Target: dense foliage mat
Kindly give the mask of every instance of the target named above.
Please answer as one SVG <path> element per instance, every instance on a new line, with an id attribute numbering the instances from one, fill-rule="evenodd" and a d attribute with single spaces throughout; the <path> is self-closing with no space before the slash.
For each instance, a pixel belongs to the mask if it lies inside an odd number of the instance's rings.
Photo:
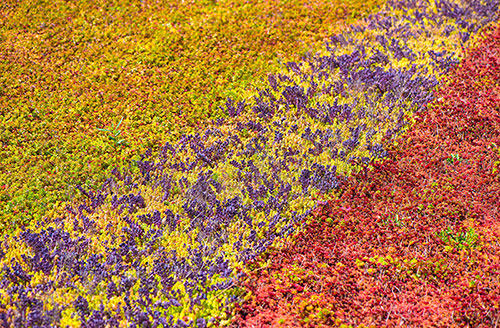
<path id="1" fill-rule="evenodd" d="M 500 247 L 500 215 L 498 207 L 500 194 L 500 26 L 486 34 L 479 46 L 470 51 L 465 59 L 447 78 L 425 111 L 415 114 L 415 126 L 388 153 L 387 158 L 349 178 L 339 199 L 324 204 L 313 213 L 314 220 L 288 247 L 270 252 L 254 264 L 257 269 L 249 273 L 243 286 L 252 292 L 240 309 L 234 325 L 244 327 L 291 326 L 391 326 L 495 327 L 500 321 Z"/>
<path id="2" fill-rule="evenodd" d="M 310 1 L 306 4 L 301 1 L 142 1 L 113 0 L 85 1 L 5 0 L 0 5 L 0 227 L 24 224 L 33 219 L 40 219 L 60 203 L 81 195 L 74 188 L 75 184 L 102 184 L 114 165 L 125 166 L 130 160 L 150 147 L 156 152 L 166 141 L 176 140 L 182 134 L 194 131 L 209 119 L 225 116 L 218 108 L 229 96 L 242 100 L 248 91 L 262 84 L 261 79 L 269 73 L 276 73 L 285 61 L 298 59 L 317 41 L 323 42 L 329 35 L 360 16 L 376 8 L 383 1 Z"/>
<path id="3" fill-rule="evenodd" d="M 153 147 L 129 161 L 129 167 L 110 168 L 102 183 L 95 181 L 74 188 L 81 198 L 61 205 L 65 211 L 51 214 L 4 234 L 0 247 L 0 320 L 7 326 L 51 325 L 76 327 L 123 326 L 193 326 L 228 325 L 232 319 L 227 315 L 245 293 L 238 285 L 238 269 L 245 270 L 247 264 L 272 246 L 276 248 L 300 236 L 313 218 L 310 214 L 318 200 L 334 199 L 344 192 L 343 180 L 369 163 L 387 155 L 385 146 L 405 133 L 414 111 L 422 111 L 433 98 L 433 91 L 448 71 L 462 59 L 464 50 L 482 28 L 497 18 L 498 1 L 440 1 L 389 1 L 379 12 L 331 37 L 325 45 L 316 47 L 299 61 L 285 62 L 282 70 L 269 76 L 255 92 L 246 92 L 243 98 L 229 97 L 218 110 L 226 114 L 190 133 L 173 140 L 165 138 L 156 152 Z M 100 128 L 119 155 L 121 147 L 120 131 L 128 122 L 117 118 L 114 125 Z M 144 149 L 150 144 L 137 141 Z"/>

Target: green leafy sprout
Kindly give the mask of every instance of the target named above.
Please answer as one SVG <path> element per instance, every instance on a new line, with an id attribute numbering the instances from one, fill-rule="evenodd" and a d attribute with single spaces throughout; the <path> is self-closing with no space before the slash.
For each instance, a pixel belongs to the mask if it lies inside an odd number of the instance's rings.
<path id="1" fill-rule="evenodd" d="M 450 164 L 454 164 L 460 162 L 462 162 L 463 159 L 461 158 L 459 154 L 452 154 L 445 160 Z"/>
<path id="2" fill-rule="evenodd" d="M 452 230 L 449 226 L 448 228 L 437 234 L 444 243 L 449 244 L 455 248 L 460 249 L 471 248 L 475 247 L 478 239 L 478 235 L 473 228 L 469 228 L 466 232 L 462 231 L 455 233 L 454 234 Z"/>
<path id="3" fill-rule="evenodd" d="M 115 128 L 111 129 L 113 130 L 107 129 L 97 128 L 97 130 L 105 132 L 109 132 L 111 134 L 107 137 L 114 142 L 115 146 L 115 147 L 119 145 L 124 145 L 126 144 L 125 139 L 122 139 L 118 140 L 119 135 L 120 137 L 121 131 L 122 130 L 118 130 L 123 120 L 123 116 L 122 118 Z"/>

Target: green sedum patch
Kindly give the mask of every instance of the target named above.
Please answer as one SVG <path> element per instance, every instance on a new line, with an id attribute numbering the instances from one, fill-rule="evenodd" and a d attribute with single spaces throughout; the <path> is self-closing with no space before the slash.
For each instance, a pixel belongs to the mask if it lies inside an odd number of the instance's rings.
<path id="1" fill-rule="evenodd" d="M 130 160 L 150 147 L 156 150 L 163 142 L 175 140 L 182 134 L 195 131 L 208 119 L 224 116 L 217 108 L 227 97 L 244 98 L 254 88 L 262 85 L 261 77 L 279 70 L 283 61 L 296 60 L 316 42 L 321 41 L 347 23 L 374 9 L 381 1 L 315 1 L 305 4 L 301 1 L 162 1 L 34 1 L 3 1 L 0 7 L 0 115 L 0 182 L 0 227 L 5 227 L 25 224 L 58 208 L 58 203 L 75 197 L 74 184 L 100 184 L 113 166 L 125 167 Z M 96 129 L 110 129 L 123 119 L 120 145 Z"/>

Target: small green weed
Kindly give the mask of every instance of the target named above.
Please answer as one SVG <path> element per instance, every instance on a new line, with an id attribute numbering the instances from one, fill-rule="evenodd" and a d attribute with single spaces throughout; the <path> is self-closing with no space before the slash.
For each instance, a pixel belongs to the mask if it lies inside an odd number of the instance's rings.
<path id="1" fill-rule="evenodd" d="M 450 164 L 455 164 L 463 161 L 459 154 L 452 154 L 445 160 Z"/>
<path id="2" fill-rule="evenodd" d="M 115 147 L 121 145 L 126 145 L 126 143 L 124 139 L 117 140 L 120 135 L 122 130 L 118 130 L 123 120 L 123 117 L 113 130 L 107 129 L 97 128 L 97 130 L 105 132 L 109 132 L 110 135 L 107 137 L 114 142 Z"/>
<path id="3" fill-rule="evenodd" d="M 466 231 L 460 231 L 454 234 L 452 230 L 449 226 L 448 228 L 444 230 L 437 234 L 444 243 L 448 244 L 454 248 L 458 249 L 462 249 L 471 248 L 475 247 L 478 239 L 478 235 L 473 228 L 470 228 Z"/>

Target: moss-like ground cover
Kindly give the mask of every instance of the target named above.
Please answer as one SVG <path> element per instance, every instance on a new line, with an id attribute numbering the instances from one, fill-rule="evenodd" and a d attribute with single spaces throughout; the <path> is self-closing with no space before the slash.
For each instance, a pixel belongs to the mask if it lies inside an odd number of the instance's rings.
<path id="1" fill-rule="evenodd" d="M 297 60 L 316 42 L 322 42 L 333 32 L 381 4 L 382 0 L 364 1 L 311 1 L 306 4 L 301 1 L 110 1 L 62 1 L 24 0 L 20 1 L 3 1 L 0 5 L 0 155 L 0 227 L 24 224 L 34 219 L 38 220 L 59 203 L 79 196 L 74 184 L 101 185 L 114 166 L 123 166 L 150 147 L 155 151 L 167 141 L 175 140 L 182 134 L 197 130 L 206 120 L 225 116 L 218 108 L 229 96 L 242 100 L 250 90 L 262 85 L 261 78 L 280 69 L 282 61 Z M 117 135 L 97 129 L 114 129 L 123 118 Z"/>
<path id="2" fill-rule="evenodd" d="M 376 168 L 378 159 L 388 156 L 387 147 L 406 133 L 414 112 L 421 113 L 434 98 L 434 90 L 463 57 L 464 50 L 482 28 L 497 18 L 498 3 L 494 1 L 455 2 L 443 1 L 389 1 L 379 12 L 330 37 L 325 45 L 317 45 L 299 60 L 284 62 L 282 68 L 271 66 L 266 79 L 254 83 L 254 89 L 247 87 L 243 77 L 237 87 L 215 89 L 230 97 L 182 108 L 188 116 L 206 120 L 190 134 L 186 124 L 175 122 L 166 128 L 178 131 L 159 133 L 153 142 L 129 127 L 136 121 L 159 118 L 147 107 L 131 119 L 126 111 L 111 116 L 113 120 L 94 129 L 88 127 L 102 118 L 99 110 L 71 114 L 85 117 L 73 136 L 70 129 L 65 137 L 71 142 L 84 131 L 103 134 L 98 147 L 81 149 L 89 153 L 108 145 L 95 162 L 105 166 L 101 159 L 109 158 L 108 167 L 101 167 L 99 178 L 87 171 L 87 184 L 74 184 L 74 191 L 81 197 L 60 204 L 57 211 L 32 219 L 27 226 L 13 225 L 4 235 L 0 247 L 0 322 L 7 326 L 62 326 L 79 327 L 174 326 L 181 327 L 238 324 L 242 318 L 261 317 L 252 304 L 241 312 L 230 312 L 247 295 L 241 283 L 245 274 L 266 276 L 264 268 L 250 264 L 269 249 L 280 249 L 289 242 L 315 237 L 307 232 L 318 224 L 313 212 L 317 201 L 336 200 L 353 190 L 347 177 L 369 165 Z M 144 74 L 165 69 L 163 51 L 174 49 L 189 38 L 188 33 L 160 50 L 143 69 Z M 279 317 L 277 322 L 322 323 L 309 318 L 300 322 L 293 307 L 286 317 Z M 444 239 L 471 238 L 472 232 L 443 231 L 440 236 Z M 170 95 L 181 98 L 176 104 L 202 94 L 173 91 Z M 152 21 L 162 8 L 153 6 L 144 23 Z M 133 52 L 132 59 L 155 53 L 150 50 Z M 39 115 L 31 131 L 38 133 L 43 120 Z M 336 319 L 357 323 L 355 318 L 336 314 Z M 113 18 L 103 24 L 111 24 L 124 7 L 116 6 Z M 168 14 L 185 15 L 181 7 L 169 9 Z M 126 84 L 106 80 L 129 93 Z M 448 162 L 459 161 L 462 157 L 453 152 Z M 296 280 L 290 292 L 299 292 L 301 287 Z M 122 92 L 115 100 L 120 107 L 119 99 L 130 99 Z M 296 265 L 289 272 L 303 272 L 304 268 Z M 100 78 L 89 82 L 89 89 L 100 83 Z M 21 134 L 28 130 L 18 127 L 10 132 Z M 63 174 L 59 177 L 66 183 L 75 183 Z M 295 24 L 308 16 L 291 18 Z M 214 9 L 213 5 L 199 3 L 201 7 Z M 56 95 L 57 84 L 51 83 L 52 92 Z M 331 313 L 323 313 L 329 321 L 333 323 Z M 111 99 L 106 99 L 100 105 L 109 106 Z M 318 268 L 328 268 L 326 263 L 318 263 Z M 65 105 L 53 113 L 64 113 Z M 269 290 L 282 288 L 277 282 Z M 308 312 L 315 304 L 304 304 Z M 137 124 L 153 129 L 154 124 Z M 32 204 L 44 203 L 33 197 Z M 155 92 L 157 85 L 146 84 Z M 8 122 L 19 122 L 10 115 Z M 55 146 L 57 152 L 70 153 Z M 157 93 L 159 99 L 169 92 Z M 271 308 L 270 320 L 276 319 Z M 107 29 L 97 28 L 98 35 Z M 77 163 L 90 164 L 79 158 Z M 208 15 L 203 10 L 200 19 Z M 321 23 L 325 16 L 318 14 Z"/>
<path id="3" fill-rule="evenodd" d="M 464 61 L 450 73 L 435 95 L 436 100 L 427 106 L 426 110 L 415 115 L 415 124 L 398 145 L 391 148 L 386 159 L 347 179 L 342 196 L 319 207 L 313 214 L 314 220 L 299 236 L 293 245 L 270 252 L 255 265 L 261 269 L 250 272 L 244 284 L 249 291 L 248 302 L 241 304 L 235 325 L 243 327 L 293 326 L 320 327 L 416 326 L 425 327 L 496 327 L 500 319 L 500 248 L 500 224 L 499 220 L 500 178 L 500 26 L 496 25 L 483 35 L 483 40 L 470 51 Z"/>

